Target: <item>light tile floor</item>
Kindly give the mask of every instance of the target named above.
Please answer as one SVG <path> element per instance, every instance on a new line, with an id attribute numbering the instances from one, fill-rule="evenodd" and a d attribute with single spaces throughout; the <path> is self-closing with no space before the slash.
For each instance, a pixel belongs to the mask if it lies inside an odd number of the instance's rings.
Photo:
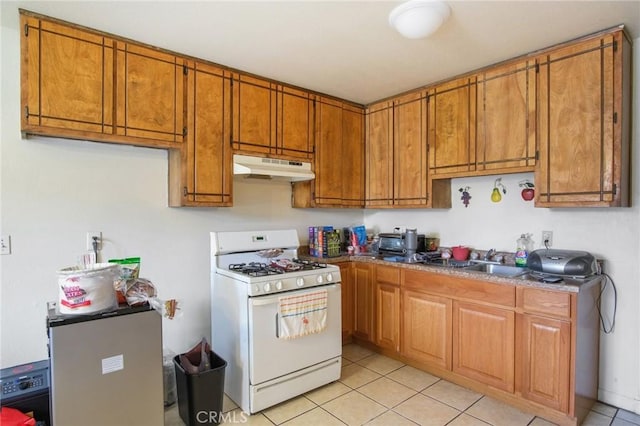
<path id="1" fill-rule="evenodd" d="M 343 360 L 342 375 L 340 380 L 250 416 L 243 413 L 234 402 L 225 395 L 223 407 L 225 424 L 308 426 L 358 425 L 383 426 L 424 425 L 435 426 L 449 425 L 454 426 L 516 426 L 520 425 L 549 426 L 553 423 L 519 410 L 494 399 L 464 388 L 354 344 L 343 346 Z M 587 426 L 629 426 L 640 425 L 640 415 L 597 402 L 583 424 Z M 165 410 L 165 426 L 184 426 L 178 414 L 177 403 Z"/>

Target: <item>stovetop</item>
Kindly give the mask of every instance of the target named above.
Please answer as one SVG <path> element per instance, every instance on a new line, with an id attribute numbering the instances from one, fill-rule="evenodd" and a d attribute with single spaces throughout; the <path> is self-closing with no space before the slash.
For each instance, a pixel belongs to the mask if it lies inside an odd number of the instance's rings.
<path id="1" fill-rule="evenodd" d="M 235 272 L 254 277 L 283 274 L 300 271 L 307 271 L 327 268 L 328 264 L 293 258 L 295 259 L 274 259 L 264 262 L 253 262 L 233 263 L 228 266 L 228 270 Z"/>

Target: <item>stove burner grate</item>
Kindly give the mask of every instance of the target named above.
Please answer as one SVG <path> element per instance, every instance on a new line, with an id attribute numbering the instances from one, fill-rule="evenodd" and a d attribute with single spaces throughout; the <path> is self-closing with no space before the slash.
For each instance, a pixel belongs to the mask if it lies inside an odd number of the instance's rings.
<path id="1" fill-rule="evenodd" d="M 299 259 L 273 259 L 269 264 L 265 263 L 257 262 L 230 264 L 228 268 L 232 271 L 255 277 L 282 274 L 291 272 L 312 270 L 317 269 L 326 268 L 328 264 Z"/>

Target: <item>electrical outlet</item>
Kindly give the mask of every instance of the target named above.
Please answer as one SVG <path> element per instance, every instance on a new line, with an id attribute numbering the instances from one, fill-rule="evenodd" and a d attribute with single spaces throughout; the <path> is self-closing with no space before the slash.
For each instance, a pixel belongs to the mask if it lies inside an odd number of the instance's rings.
<path id="1" fill-rule="evenodd" d="M 11 239 L 10 235 L 0 235 L 0 255 L 7 255 L 11 254 Z"/>
<path id="2" fill-rule="evenodd" d="M 100 251 L 102 250 L 102 233 L 98 231 L 91 231 L 86 233 L 86 249 L 89 251 L 93 251 L 93 237 L 97 237 L 98 247 L 97 245 L 97 250 Z"/>
<path id="3" fill-rule="evenodd" d="M 542 231 L 542 238 L 541 242 L 542 246 L 546 247 L 547 248 L 552 247 L 553 243 L 553 232 L 551 231 Z"/>

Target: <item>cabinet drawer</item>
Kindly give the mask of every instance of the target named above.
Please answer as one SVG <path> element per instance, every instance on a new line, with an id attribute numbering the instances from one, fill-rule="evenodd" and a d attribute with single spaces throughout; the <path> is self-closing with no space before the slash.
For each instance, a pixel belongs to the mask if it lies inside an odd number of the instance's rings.
<path id="1" fill-rule="evenodd" d="M 571 293 L 566 293 L 532 288 L 518 287 L 517 306 L 527 312 L 532 313 L 537 313 L 546 314 L 562 318 L 571 318 Z"/>
<path id="2" fill-rule="evenodd" d="M 441 295 L 455 299 L 464 299 L 478 301 L 485 303 L 513 307 L 515 306 L 515 286 L 496 284 L 490 282 L 463 278 L 455 276 L 440 274 L 434 274 L 426 272 L 410 270 L 405 270 L 403 282 L 403 286 L 432 293 Z"/>
<path id="3" fill-rule="evenodd" d="M 396 285 L 400 285 L 400 268 L 395 267 L 391 267 L 376 265 L 375 275 L 377 282 L 382 282 Z"/>

